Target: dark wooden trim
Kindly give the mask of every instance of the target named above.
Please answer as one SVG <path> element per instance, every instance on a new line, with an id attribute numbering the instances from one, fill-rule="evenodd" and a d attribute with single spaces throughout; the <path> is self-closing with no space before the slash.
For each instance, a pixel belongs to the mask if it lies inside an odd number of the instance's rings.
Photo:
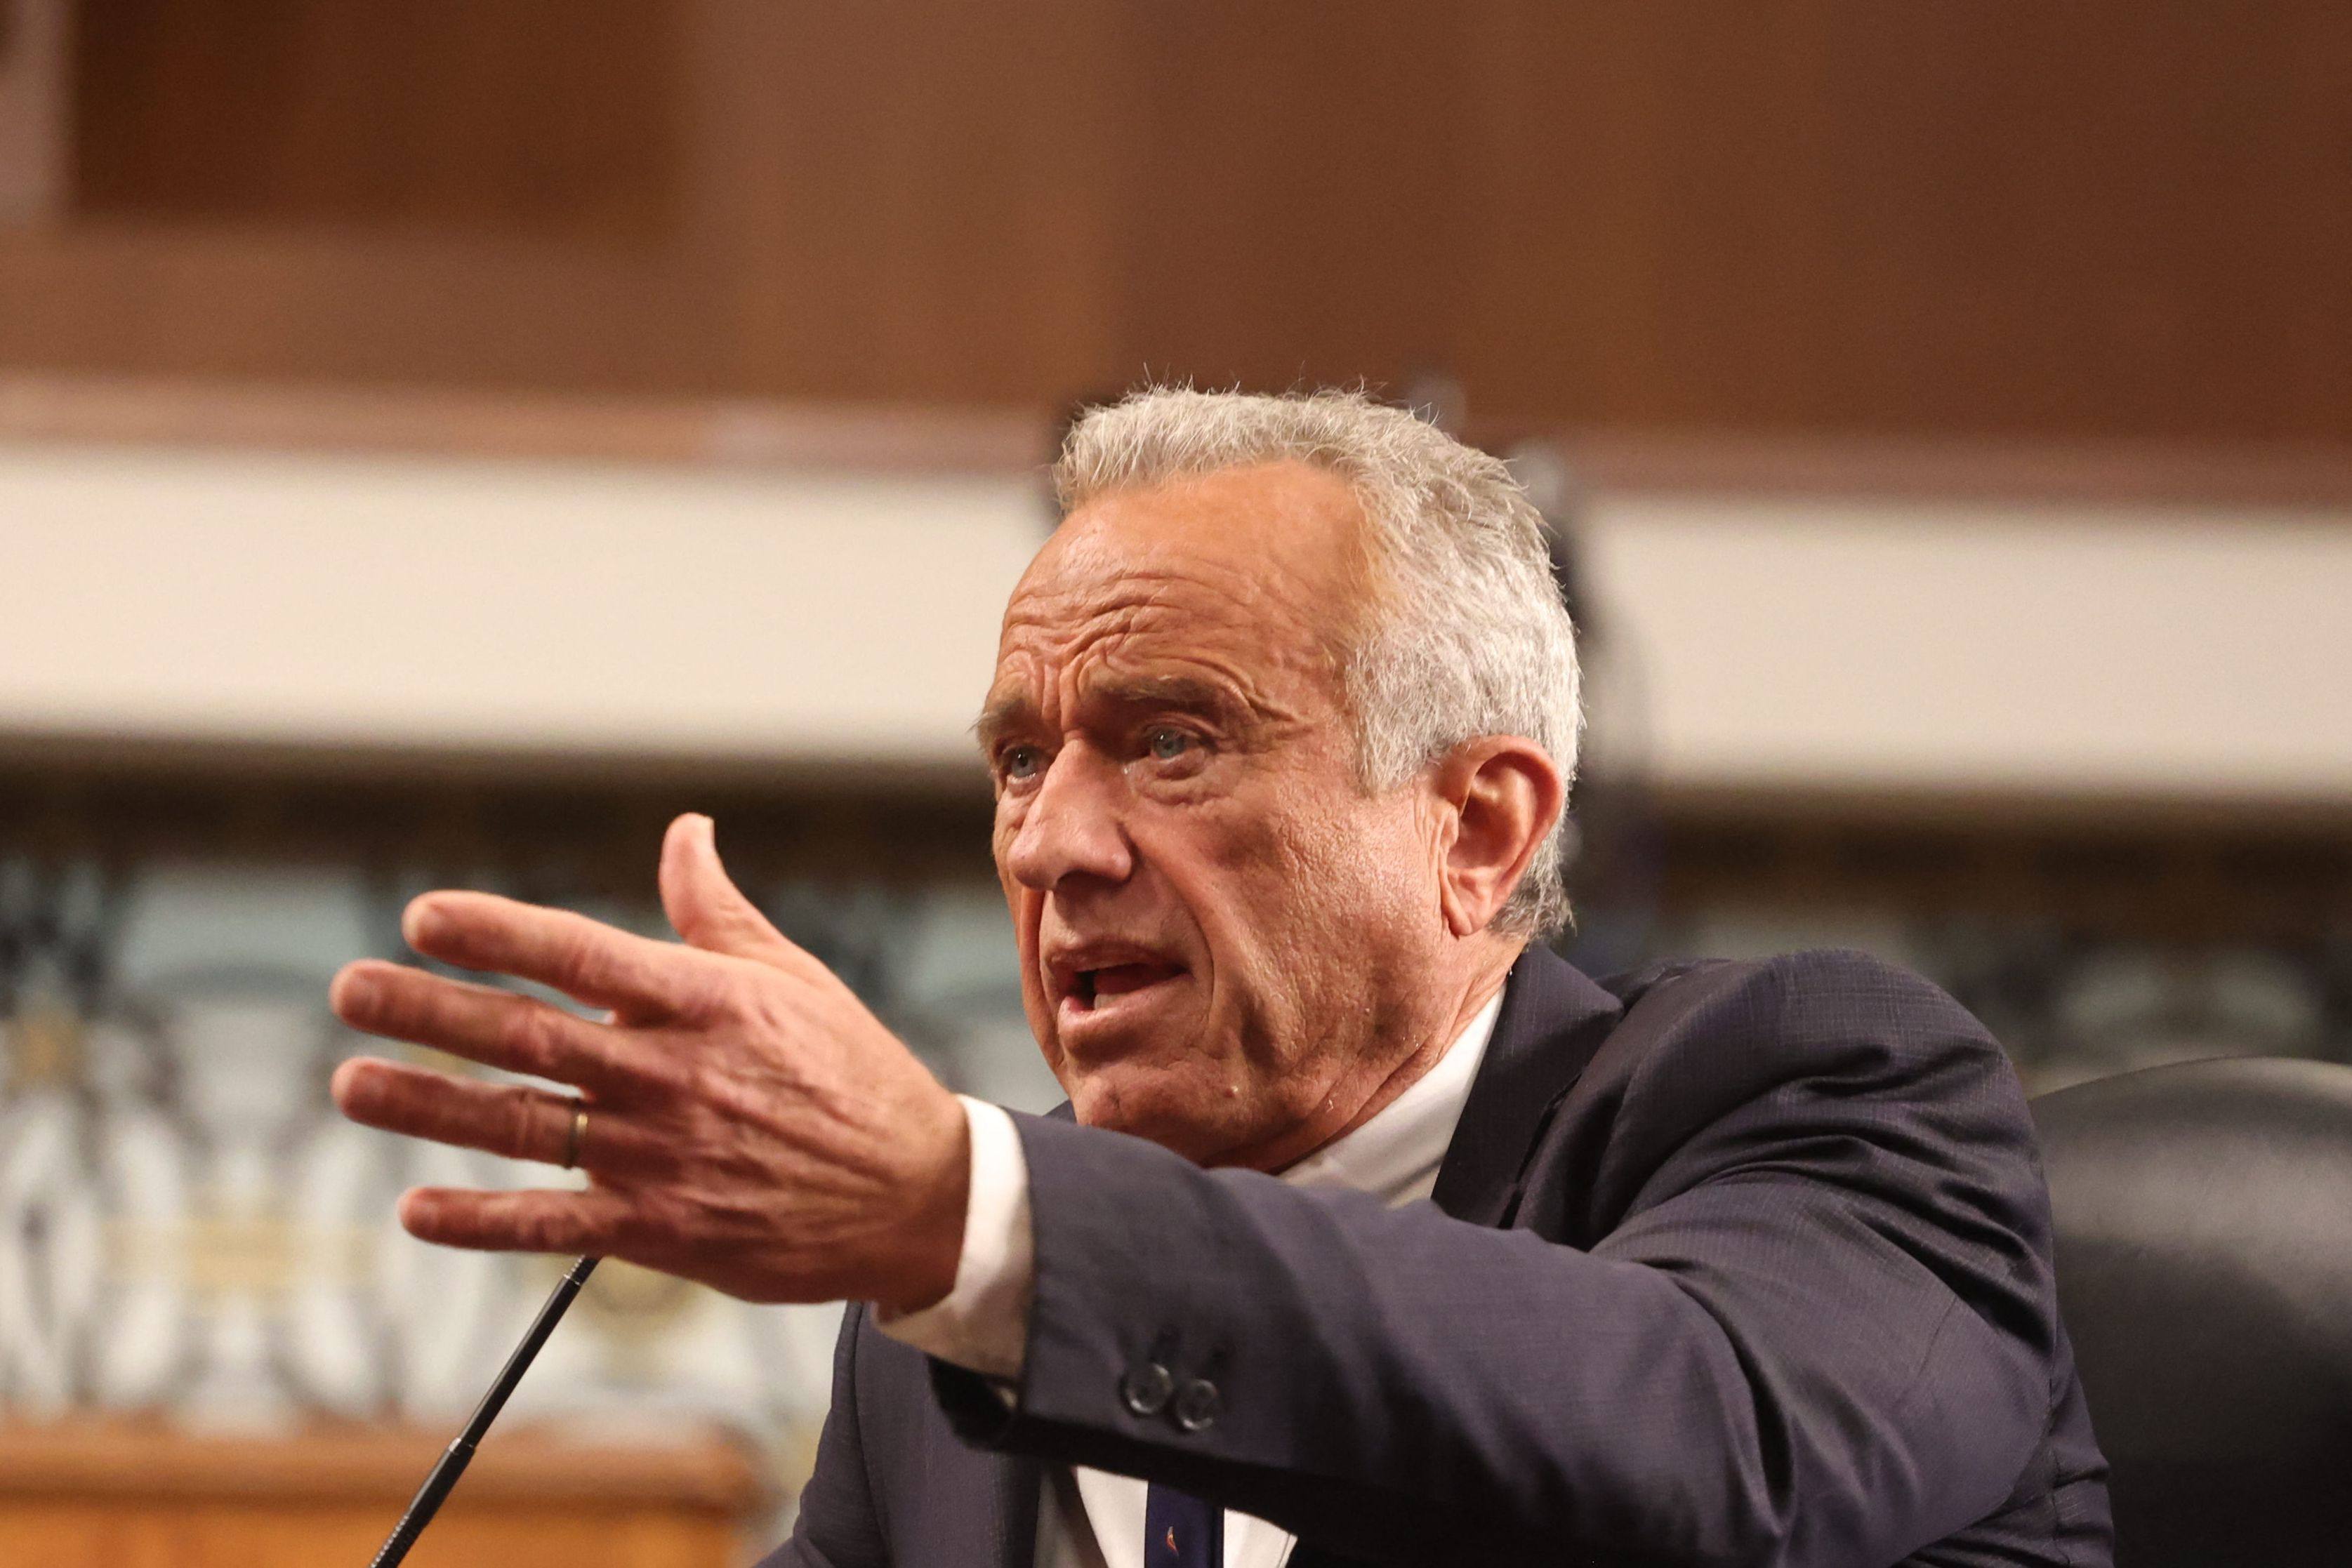
<path id="1" fill-rule="evenodd" d="M 849 787 L 876 799 L 988 798 L 987 775 L 976 750 L 969 757 L 930 762 L 887 756 L 777 757 L 750 753 L 538 748 L 489 748 L 247 739 L 113 736 L 76 732 L 0 729 L 0 778 L 11 773 L 349 783 L 390 787 L 527 788 L 593 779 L 608 786 L 634 789 L 710 788 L 728 790 L 831 791 Z"/>
<path id="2" fill-rule="evenodd" d="M 2352 447 L 2282 444 L 2215 446 L 2149 442 L 2036 442 L 1958 439 L 1837 439 L 1811 435 L 1567 431 L 1532 434 L 1556 441 L 1578 481 L 1593 492 L 1717 495 L 1744 498 L 1839 498 L 2135 507 L 2352 507 Z"/>
<path id="3" fill-rule="evenodd" d="M 1057 418 L 1048 410 L 1011 407 L 822 403 L 215 382 L 0 371 L 0 440 L 387 454 L 468 458 L 639 462 L 761 469 L 1009 476 L 1038 473 L 1050 458 Z M 1555 442 L 1580 486 L 1600 494 L 1666 494 L 2102 506 L 2352 508 L 2352 447 L 1970 440 L 1832 439 L 1820 436 L 1496 427 L 1471 434 L 1499 451 L 1530 439 Z"/>
<path id="4" fill-rule="evenodd" d="M 2352 802 L 2289 808 L 2256 801 L 1879 791 L 1678 791 L 1651 800 L 1660 884 L 1655 894 L 1669 914 L 1733 907 L 1873 911 L 1907 920 L 1990 919 L 2170 945 L 2230 948 L 2269 943 L 2296 946 L 2337 939 L 2352 924 Z"/>
<path id="5" fill-rule="evenodd" d="M 2187 837 L 2246 833 L 2338 838 L 2352 843 L 2352 798 L 2148 794 L 2020 789 L 1937 789 L 1922 788 L 1653 785 L 1646 790 L 1659 814 L 1675 821 L 1712 826 L 1833 824 L 1850 826 L 2008 833 L 2019 831 Z"/>
<path id="6" fill-rule="evenodd" d="M 193 1437 L 156 1423 L 77 1421 L 51 1425 L 0 1427 L 0 1498 L 277 1499 L 313 1503 L 365 1500 L 395 1505 L 407 1499 L 446 1440 L 446 1435 L 396 1428 L 320 1427 L 283 1437 Z M 651 1505 L 730 1517 L 745 1514 L 772 1490 L 740 1444 L 714 1433 L 674 1443 L 620 1445 L 571 1440 L 522 1424 L 486 1447 L 467 1470 L 464 1494 L 470 1501 L 520 1501 L 606 1508 Z"/>
<path id="7" fill-rule="evenodd" d="M 682 810 L 713 815 L 730 868 L 753 880 L 816 878 L 903 884 L 938 880 L 990 882 L 991 797 L 978 767 L 960 773 L 847 764 L 787 768 L 724 761 L 538 756 L 530 758 L 399 755 L 316 748 L 58 742 L 0 746 L 0 853 L 122 864 L 159 858 L 257 863 L 290 861 L 471 874 L 485 867 L 561 875 L 598 894 L 644 896 L 667 823 Z"/>
<path id="8" fill-rule="evenodd" d="M 1050 457 L 1050 422 L 1041 415 L 982 408 L 789 403 L 186 382 L 0 372 L 0 439 L 151 446 L 207 447 L 531 460 L 612 461 L 770 469 L 865 472 L 1016 474 L 1039 470 Z"/>

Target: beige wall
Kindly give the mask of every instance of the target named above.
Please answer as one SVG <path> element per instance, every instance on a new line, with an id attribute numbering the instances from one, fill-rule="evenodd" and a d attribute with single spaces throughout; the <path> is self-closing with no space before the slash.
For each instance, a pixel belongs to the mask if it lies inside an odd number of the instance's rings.
<path id="1" fill-rule="evenodd" d="M 1030 477 L 732 472 L 647 465 L 268 455 L 20 443 L 0 446 L 0 735 L 633 755 L 792 765 L 879 762 L 970 769 L 965 727 L 984 687 L 1001 602 L 1045 529 L 1044 502 Z M 1601 743 L 1639 751 L 1664 787 L 2010 790 L 2343 802 L 2352 789 L 2352 517 L 2315 512 L 1601 495 L 1587 518 L 1591 574 L 1616 648 L 1601 686 L 1616 703 Z"/>
<path id="2" fill-rule="evenodd" d="M 1592 574 L 1626 621 L 1653 720 L 1653 759 L 1662 780 L 1696 786 L 2039 791 L 2352 801 L 2352 533 L 2343 514 L 2262 511 L 1619 497 L 1598 507 L 1591 532 Z"/>
<path id="3" fill-rule="evenodd" d="M 0 446 L 0 730 L 109 737 L 741 758 L 791 762 L 850 759 L 959 764 L 987 680 L 1002 601 L 1046 528 L 1044 499 L 1018 480 L 758 476 L 659 468 L 235 455 Z"/>

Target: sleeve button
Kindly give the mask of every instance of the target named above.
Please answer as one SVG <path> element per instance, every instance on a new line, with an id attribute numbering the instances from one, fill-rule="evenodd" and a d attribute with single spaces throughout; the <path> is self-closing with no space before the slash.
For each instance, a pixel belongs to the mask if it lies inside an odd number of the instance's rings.
<path id="1" fill-rule="evenodd" d="M 1174 1391 L 1173 1377 L 1165 1365 L 1153 1361 L 1131 1369 L 1121 1378 L 1120 1392 L 1125 1407 L 1136 1416 L 1155 1416 L 1167 1406 Z"/>
<path id="2" fill-rule="evenodd" d="M 1174 1413 L 1177 1425 L 1186 1432 L 1198 1432 L 1213 1425 L 1222 1412 L 1222 1396 L 1216 1385 L 1209 1381 L 1197 1379 L 1187 1383 L 1175 1397 Z"/>

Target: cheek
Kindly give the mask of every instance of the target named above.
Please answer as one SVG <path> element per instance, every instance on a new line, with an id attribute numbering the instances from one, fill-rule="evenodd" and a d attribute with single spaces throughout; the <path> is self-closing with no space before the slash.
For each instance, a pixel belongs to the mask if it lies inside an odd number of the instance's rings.
<path id="1" fill-rule="evenodd" d="M 1000 887 L 1014 933 L 1021 960 L 1025 973 L 1034 954 L 1038 917 L 1035 894 L 1018 882 L 1009 870 L 1006 854 L 1009 839 L 1001 822 L 994 840 L 994 863 L 998 873 Z"/>
<path id="2" fill-rule="evenodd" d="M 1438 920 L 1435 884 L 1427 839 L 1406 801 L 1364 799 L 1352 795 L 1319 809 L 1252 812 L 1238 818 L 1202 859 L 1215 892 L 1197 904 L 1212 951 L 1241 971 L 1226 977 L 1258 1004 L 1305 1016 L 1283 1019 L 1285 1033 L 1321 1034 L 1310 1020 L 1367 996 L 1368 970 L 1385 967 L 1401 946 L 1417 945 Z"/>
<path id="3" fill-rule="evenodd" d="M 1283 847 L 1290 880 L 1322 895 L 1312 900 L 1312 910 L 1364 937 L 1376 938 L 1414 905 L 1433 900 L 1433 858 L 1426 837 L 1409 800 L 1400 796 L 1368 800 L 1353 798 L 1331 811 L 1303 814 Z"/>
<path id="4" fill-rule="evenodd" d="M 1039 927 L 1043 906 L 1042 895 L 1020 883 L 1005 868 L 1004 849 L 1011 840 L 1001 817 L 994 841 L 1000 883 L 1015 939 L 1015 962 L 1019 974 L 1024 1009 L 1050 1067 L 1059 1075 L 1061 1058 L 1037 961 Z"/>

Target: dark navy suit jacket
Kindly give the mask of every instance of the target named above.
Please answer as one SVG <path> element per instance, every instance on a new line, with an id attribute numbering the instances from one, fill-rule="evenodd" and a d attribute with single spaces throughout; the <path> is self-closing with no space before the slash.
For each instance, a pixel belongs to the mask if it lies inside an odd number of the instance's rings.
<path id="1" fill-rule="evenodd" d="M 1292 1568 L 1337 1563 L 1661 1563 L 1781 1568 L 2111 1563 L 2105 1477 L 2055 1301 L 2047 1201 L 2020 1082 L 1979 1022 L 1927 982 L 1856 953 L 1656 967 L 1600 985 L 1540 948 L 1520 959 L 1431 1202 L 1390 1210 L 1360 1195 L 1301 1191 L 1254 1172 L 1202 1171 L 1146 1142 L 1054 1119 L 1018 1118 L 1032 1185 L 1037 1274 L 1024 1375 L 1012 1407 L 980 1379 L 885 1338 L 853 1307 L 837 1348 L 835 1397 L 794 1536 L 769 1562 L 799 1568 L 1031 1567 L 1043 1462 L 1076 1462 L 1164 1482 L 1279 1523 L 1301 1539 Z"/>

